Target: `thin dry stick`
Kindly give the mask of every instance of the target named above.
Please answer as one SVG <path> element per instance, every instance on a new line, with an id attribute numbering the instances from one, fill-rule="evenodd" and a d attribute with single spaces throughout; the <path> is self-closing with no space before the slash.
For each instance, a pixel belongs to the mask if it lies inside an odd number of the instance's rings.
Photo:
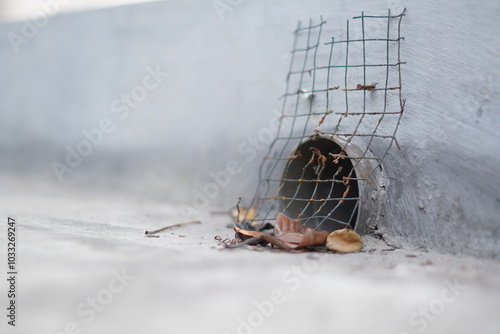
<path id="1" fill-rule="evenodd" d="M 150 234 L 154 234 L 171 228 L 178 227 L 183 225 L 192 224 L 199 224 L 202 222 L 198 221 L 193 221 L 189 222 L 186 222 L 172 225 L 161 228 L 157 230 L 151 231 L 145 231 L 145 233 L 146 235 Z"/>
<path id="2" fill-rule="evenodd" d="M 248 245 L 253 245 L 261 240 L 261 236 L 256 236 L 245 240 L 237 244 L 229 244 L 225 243 L 224 246 L 226 248 L 239 248 Z"/>
<path id="3" fill-rule="evenodd" d="M 229 214 L 228 213 L 230 214 L 230 210 L 212 210 L 211 209 L 210 214 L 215 215 Z"/>
<path id="4" fill-rule="evenodd" d="M 236 203 L 237 215 L 236 219 L 237 223 L 242 223 L 238 220 L 240 220 L 240 209 L 239 205 L 241 202 L 241 197 L 239 197 L 238 200 L 237 205 Z"/>

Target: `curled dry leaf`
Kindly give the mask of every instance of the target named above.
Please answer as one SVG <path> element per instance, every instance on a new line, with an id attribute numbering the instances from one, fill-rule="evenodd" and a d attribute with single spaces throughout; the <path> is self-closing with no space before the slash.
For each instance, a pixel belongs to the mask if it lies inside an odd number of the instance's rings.
<path id="1" fill-rule="evenodd" d="M 363 243 L 361 237 L 355 231 L 345 228 L 334 231 L 328 235 L 326 242 L 326 246 L 331 250 L 341 253 L 347 253 L 356 252 L 362 249 Z"/>
<path id="2" fill-rule="evenodd" d="M 233 226 L 234 229 L 238 237 L 240 237 L 241 240 L 244 240 L 253 237 L 257 237 L 263 234 L 263 232 L 248 230 L 242 229 L 236 226 Z"/>
<path id="3" fill-rule="evenodd" d="M 311 246 L 317 246 L 324 245 L 329 234 L 327 231 L 325 231 L 319 232 L 315 230 L 310 228 L 306 228 L 304 235 L 302 240 L 297 247 L 300 248 Z"/>
<path id="4" fill-rule="evenodd" d="M 277 239 L 281 240 L 288 246 L 293 249 L 304 248 L 310 246 L 316 246 L 325 244 L 328 233 L 327 231 L 319 232 L 310 228 L 302 227 L 302 222 L 299 220 L 294 220 L 281 213 L 277 216 L 274 233 Z"/>
<path id="5" fill-rule="evenodd" d="M 269 243 L 281 249 L 289 251 L 293 250 L 293 248 L 289 247 L 285 242 L 267 233 L 256 231 L 246 230 L 236 227 L 238 226 L 233 226 L 234 230 L 236 231 L 236 235 L 239 239 L 243 241 L 238 245 L 253 245 L 260 244 L 265 246 Z M 233 246 L 228 248 L 234 248 Z"/>
<path id="6" fill-rule="evenodd" d="M 302 227 L 303 223 L 299 220 L 293 220 L 286 216 L 280 213 L 277 217 L 274 232 L 274 236 L 263 232 L 243 229 L 236 226 L 232 226 L 236 232 L 236 236 L 241 240 L 251 241 L 251 244 L 255 244 L 259 243 L 264 244 L 270 243 L 278 248 L 289 251 L 303 248 L 311 246 L 315 246 L 324 245 L 328 236 L 328 231 L 319 232 L 310 228 Z M 252 238 L 256 240 L 248 240 Z"/>
<path id="7" fill-rule="evenodd" d="M 247 244 L 254 245 L 259 244 L 263 245 L 267 245 L 268 241 L 260 237 L 264 234 L 263 232 L 248 230 L 242 229 L 236 226 L 233 226 L 234 229 L 236 233 L 236 238 L 243 241 L 247 240 Z M 248 240 L 252 238 L 255 238 L 255 240 Z"/>

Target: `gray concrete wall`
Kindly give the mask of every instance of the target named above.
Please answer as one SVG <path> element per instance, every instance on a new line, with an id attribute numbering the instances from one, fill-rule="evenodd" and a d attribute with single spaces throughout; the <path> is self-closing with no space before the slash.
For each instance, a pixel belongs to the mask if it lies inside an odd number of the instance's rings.
<path id="1" fill-rule="evenodd" d="M 68 149 L 75 149 L 85 138 L 84 132 L 100 127 L 109 132 L 97 137 L 91 153 L 61 178 L 63 183 L 105 186 L 193 206 L 195 194 L 211 180 L 210 174 L 226 170 L 228 161 L 235 161 L 241 168 L 209 203 L 210 207 L 229 207 L 239 195 L 248 200 L 253 196 L 259 162 L 266 150 L 257 143 L 254 158 L 240 153 L 239 145 L 251 145 L 251 137 L 269 125 L 274 108 L 280 107 L 292 44 L 292 33 L 298 21 L 323 16 L 327 21 L 324 36 L 342 33 L 346 20 L 361 13 L 385 14 L 388 7 L 397 13 L 407 6 L 407 15 L 402 24 L 403 46 L 403 93 L 408 103 L 397 135 L 401 150 L 392 150 L 383 164 L 389 180 L 387 213 L 379 228 L 389 242 L 397 245 L 494 257 L 500 255 L 500 178 L 499 117 L 500 103 L 498 19 L 500 4 L 494 0 L 472 4 L 466 1 L 343 1 L 241 1 L 219 17 L 211 1 L 169 1 L 51 17 L 33 30 L 23 22 L 0 26 L 0 166 L 3 173 L 17 173 L 27 177 L 59 182 L 51 164 L 65 161 Z M 145 97 L 126 113 L 122 96 L 143 92 L 140 87 L 147 88 Z M 157 85 L 146 76 L 155 68 L 168 73 Z M 11 32 L 23 38 L 16 53 L 9 38 Z"/>

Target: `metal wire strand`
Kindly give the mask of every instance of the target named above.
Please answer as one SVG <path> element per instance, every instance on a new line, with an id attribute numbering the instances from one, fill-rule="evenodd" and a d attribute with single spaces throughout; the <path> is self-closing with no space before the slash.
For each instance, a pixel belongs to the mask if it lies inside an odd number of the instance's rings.
<path id="1" fill-rule="evenodd" d="M 368 176 L 380 167 L 394 145 L 398 146 L 396 135 L 405 108 L 405 101 L 402 97 L 401 65 L 405 64 L 401 59 L 401 23 L 407 9 L 397 15 L 392 15 L 390 9 L 386 15 L 367 15 L 363 12 L 346 23 L 344 37 L 328 37 L 328 41 L 322 41 L 325 22 L 321 17 L 318 23 L 311 20 L 304 27 L 300 22 L 295 30 L 289 70 L 286 79 L 286 85 L 278 131 L 259 168 L 259 182 L 250 206 L 256 208 L 256 215 L 251 221 L 261 223 L 274 222 L 279 212 L 287 212 L 294 206 L 300 208 L 292 219 L 300 219 L 305 227 L 312 220 L 316 221 L 314 228 L 320 229 L 326 222 L 334 222 L 337 226 L 354 227 L 357 212 L 367 178 L 358 178 L 354 170 L 365 158 L 375 162 L 375 166 Z M 335 137 L 343 137 L 346 144 L 337 152 L 326 152 L 311 148 L 309 153 L 300 152 L 298 147 L 306 141 Z M 345 153 L 345 148 L 355 136 L 366 142 L 366 148 L 362 154 L 350 156 Z M 334 213 L 346 205 L 353 205 L 349 216 L 339 219 Z M 305 162 L 301 170 L 292 175 L 291 169 L 295 167 L 298 158 Z M 319 81 L 318 76 L 319 71 L 326 71 L 326 81 Z M 338 163 L 348 159 L 352 164 L 349 169 Z M 379 29 L 366 29 L 370 23 Z M 358 94 L 355 100 L 351 101 L 351 94 Z M 378 104 L 373 103 L 374 96 L 379 100 Z M 286 119 L 291 120 L 290 124 L 283 123 Z M 384 60 L 379 59 L 380 54 L 384 54 Z M 283 194 L 284 188 L 292 189 Z M 359 81 L 353 84 L 353 77 Z M 362 59 L 355 58 L 358 53 Z M 329 126 L 325 128 L 325 119 Z"/>

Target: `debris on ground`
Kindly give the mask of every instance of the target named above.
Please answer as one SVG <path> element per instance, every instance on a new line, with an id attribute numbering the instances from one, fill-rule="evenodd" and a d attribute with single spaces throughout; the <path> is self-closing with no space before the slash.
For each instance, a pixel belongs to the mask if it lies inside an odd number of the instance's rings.
<path id="1" fill-rule="evenodd" d="M 165 230 L 190 224 L 198 224 L 202 223 L 199 221 L 191 221 L 189 222 L 180 223 L 176 224 L 167 226 L 156 230 L 150 231 L 145 231 L 145 233 L 146 235 L 150 235 L 155 234 L 161 232 Z"/>
<path id="2" fill-rule="evenodd" d="M 272 225 L 269 221 L 262 223 L 255 219 L 256 215 L 255 208 L 239 207 L 239 201 L 235 209 L 228 211 L 236 223 L 230 226 L 235 230 L 235 238 L 231 240 L 230 238 L 223 239 L 219 236 L 215 236 L 215 240 L 222 244 L 226 248 L 239 248 L 247 246 L 262 246 L 261 250 L 270 249 L 276 249 L 289 252 L 304 251 L 308 251 L 346 253 L 357 252 L 361 250 L 363 246 L 363 242 L 360 236 L 352 230 L 347 228 L 342 229 L 331 232 L 318 230 L 307 226 L 299 219 L 293 219 L 280 212 Z M 146 237 L 158 238 L 157 233 L 173 228 L 191 224 L 200 224 L 200 221 L 190 221 L 171 225 L 155 230 L 145 232 Z M 185 235 L 179 234 L 178 237 L 185 238 Z"/>
<path id="3" fill-rule="evenodd" d="M 239 248 L 245 246 L 265 246 L 270 245 L 286 251 L 306 250 L 324 250 L 325 246 L 331 251 L 339 253 L 347 253 L 360 251 L 364 245 L 361 238 L 357 233 L 350 229 L 346 228 L 329 233 L 328 231 L 318 231 L 312 228 L 307 227 L 299 220 L 292 219 L 281 213 L 280 213 L 276 219 L 273 231 L 269 233 L 256 229 L 250 224 L 238 224 L 247 228 L 244 228 L 234 225 L 233 228 L 236 232 L 235 239 L 229 242 L 222 241 L 226 248 Z"/>
<path id="4" fill-rule="evenodd" d="M 303 227 L 301 220 L 293 220 L 281 213 L 277 216 L 274 232 L 275 236 L 286 243 L 290 248 L 297 249 L 305 248 L 311 246 L 317 246 L 324 245 L 329 233 L 326 231 L 319 232 L 311 228 Z"/>
<path id="5" fill-rule="evenodd" d="M 258 222 L 260 221 L 255 220 L 257 211 L 256 210 L 258 205 L 257 201 L 253 206 L 249 208 L 245 207 L 240 207 L 239 205 L 241 201 L 241 197 L 240 197 L 234 209 L 230 210 L 230 215 L 236 224 L 242 225 L 242 228 L 246 228 L 245 225 L 251 230 L 256 230 L 261 231 L 274 228 L 274 226 L 268 222 L 264 223 Z"/>
<path id="6" fill-rule="evenodd" d="M 340 253 L 349 253 L 356 252 L 361 250 L 363 246 L 363 242 L 361 238 L 357 233 L 349 229 L 345 228 L 334 231 L 328 235 L 326 242 L 326 246 L 331 250 Z"/>
<path id="7" fill-rule="evenodd" d="M 254 220 L 256 215 L 256 211 L 255 208 L 250 208 L 242 207 L 240 208 L 239 207 L 232 209 L 230 212 L 231 217 L 238 223 L 245 221 L 250 221 Z"/>

